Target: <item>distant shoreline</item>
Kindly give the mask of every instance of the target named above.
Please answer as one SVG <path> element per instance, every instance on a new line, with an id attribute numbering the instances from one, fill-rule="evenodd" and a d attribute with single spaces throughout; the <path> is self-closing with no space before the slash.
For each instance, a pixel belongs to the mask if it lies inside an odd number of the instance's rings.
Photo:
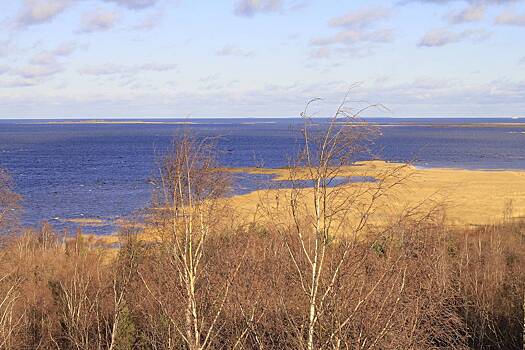
<path id="1" fill-rule="evenodd" d="M 394 122 L 390 123 L 369 121 L 350 123 L 341 121 L 337 124 L 344 125 L 361 126 L 370 125 L 380 127 L 421 127 L 444 128 L 502 128 L 506 127 L 525 128 L 525 122 L 475 122 L 469 123 L 464 121 L 455 123 L 454 122 L 444 123 L 420 122 Z M 52 121 L 44 121 L 36 124 L 61 125 L 107 125 L 111 124 L 122 125 L 138 125 L 142 124 L 147 125 L 188 125 L 209 124 L 213 122 L 206 121 L 201 121 L 195 119 L 191 121 L 164 121 L 154 120 L 150 121 L 144 120 L 74 120 Z M 252 120 L 248 122 L 241 119 L 237 124 L 248 125 L 253 125 L 274 123 L 276 122 Z M 219 122 L 221 119 L 217 119 Z"/>
<path id="2" fill-rule="evenodd" d="M 80 120 L 76 121 L 75 119 L 70 121 L 53 121 L 45 122 L 45 124 L 55 125 L 72 124 L 131 124 L 188 124 L 196 124 L 195 122 L 187 121 L 172 121 L 168 122 L 160 121 L 151 121 L 135 120 L 137 121 L 129 120 Z"/>

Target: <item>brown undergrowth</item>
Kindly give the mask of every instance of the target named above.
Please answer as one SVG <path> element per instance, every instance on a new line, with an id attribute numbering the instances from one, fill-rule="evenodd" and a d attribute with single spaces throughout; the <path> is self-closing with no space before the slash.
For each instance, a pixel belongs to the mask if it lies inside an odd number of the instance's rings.
<path id="1" fill-rule="evenodd" d="M 321 286 L 333 285 L 333 291 L 326 298 L 314 330 L 314 347 L 319 348 L 402 349 L 522 349 L 523 299 L 525 275 L 525 223 L 518 222 L 482 227 L 475 230 L 454 231 L 436 223 L 399 223 L 376 237 L 354 243 L 335 280 L 321 279 Z M 62 239 L 45 227 L 4 241 L 0 257 L 0 337 L 3 349 L 58 348 L 64 349 L 131 348 L 186 348 L 185 331 L 186 292 L 168 244 L 137 241 L 132 235 L 124 237 L 117 259 L 104 259 L 105 251 L 92 248 L 80 241 L 63 244 Z M 293 232 L 279 232 L 271 227 L 254 225 L 250 227 L 234 228 L 227 234 L 211 235 L 200 263 L 201 274 L 195 285 L 195 298 L 203 330 L 215 324 L 207 348 L 269 349 L 300 349 L 307 338 L 306 318 L 309 302 L 289 253 L 302 249 Z M 326 255 L 326 270 L 333 269 L 346 249 L 345 242 L 340 241 L 330 245 Z M 308 262 L 298 261 L 300 267 Z"/>

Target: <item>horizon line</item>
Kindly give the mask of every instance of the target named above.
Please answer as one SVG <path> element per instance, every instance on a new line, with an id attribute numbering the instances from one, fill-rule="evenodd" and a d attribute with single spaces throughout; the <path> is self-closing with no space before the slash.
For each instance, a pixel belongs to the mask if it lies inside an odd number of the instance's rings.
<path id="1" fill-rule="evenodd" d="M 0 117 L 0 121 L 36 120 L 73 120 L 86 121 L 91 120 L 95 121 L 114 120 L 207 120 L 214 119 L 218 120 L 225 119 L 301 119 L 301 116 L 267 116 L 263 117 L 259 116 L 251 116 L 209 117 L 201 116 L 203 117 L 120 117 L 115 117 L 6 117 Z M 468 115 L 464 116 L 372 116 L 358 117 L 361 119 L 523 119 L 525 116 L 518 116 L 514 115 L 508 116 L 479 116 Z M 330 116 L 315 116 L 311 119 L 330 119 Z M 341 117 L 342 120 L 345 117 Z"/>

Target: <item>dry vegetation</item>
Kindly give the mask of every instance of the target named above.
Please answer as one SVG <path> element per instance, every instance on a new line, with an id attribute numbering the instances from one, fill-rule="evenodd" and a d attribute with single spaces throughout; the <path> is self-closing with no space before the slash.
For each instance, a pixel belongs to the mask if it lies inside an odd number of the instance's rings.
<path id="1" fill-rule="evenodd" d="M 122 229 L 118 251 L 96 248 L 80 234 L 68 241 L 45 223 L 39 230 L 19 229 L 16 224 L 18 201 L 7 176 L 0 172 L 0 226 L 4 231 L 0 253 L 0 349 L 19 349 L 523 349 L 525 293 L 525 224 L 506 213 L 507 220 L 473 229 L 459 229 L 446 225 L 446 217 L 440 206 L 413 207 L 379 225 L 370 221 L 391 191 L 406 182 L 404 167 L 394 167 L 367 187 L 330 186 L 353 161 L 370 132 L 338 121 L 357 118 L 357 114 L 339 107 L 327 131 L 313 128 L 304 112 L 303 150 L 291 170 L 292 189 L 272 192 L 273 202 L 261 201 L 252 220 L 242 218 L 223 196 L 229 185 L 228 173 L 218 171 L 210 142 L 182 137 L 161 163 L 149 226 L 156 239 L 142 240 L 129 228 Z M 299 183 L 307 170 L 312 186 L 304 189 Z"/>
<path id="2" fill-rule="evenodd" d="M 376 214 L 372 220 L 381 222 L 397 215 L 408 207 L 415 207 L 423 203 L 426 209 L 430 209 L 432 201 L 447 207 L 447 225 L 468 226 L 489 225 L 501 222 L 504 218 L 504 213 L 511 203 L 512 217 L 525 217 L 525 171 L 501 170 L 489 171 L 446 168 L 430 168 L 420 169 L 411 165 L 404 165 L 376 160 L 357 162 L 350 166 L 346 166 L 340 169 L 341 176 L 353 176 L 383 178 L 397 168 L 397 174 L 406 178 L 402 185 L 388 191 L 388 196 L 384 196 L 376 202 Z M 275 201 L 277 190 L 264 190 L 237 196 L 232 200 L 232 204 L 247 216 L 252 215 L 261 200 L 270 204 Z M 283 180 L 291 179 L 291 169 L 285 168 L 274 169 L 266 168 L 230 168 L 226 170 L 232 173 L 241 173 L 274 175 L 276 180 L 271 183 L 273 187 L 278 188 Z M 304 178 L 308 176 L 306 169 L 299 171 L 294 171 L 294 177 Z M 357 190 L 369 184 L 356 182 L 349 185 Z M 284 189 L 278 189 L 282 197 Z"/>

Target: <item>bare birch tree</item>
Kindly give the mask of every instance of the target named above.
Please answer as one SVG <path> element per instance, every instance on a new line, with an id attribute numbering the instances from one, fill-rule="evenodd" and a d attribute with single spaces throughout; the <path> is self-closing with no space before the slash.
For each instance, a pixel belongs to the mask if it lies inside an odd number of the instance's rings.
<path id="1" fill-rule="evenodd" d="M 229 281 L 219 290 L 217 300 L 209 301 L 214 304 L 214 314 L 211 318 L 205 316 L 201 309 L 204 301 L 202 297 L 203 290 L 210 288 L 203 279 L 206 273 L 203 268 L 203 259 L 206 252 L 206 243 L 223 215 L 221 198 L 229 191 L 229 179 L 226 173 L 218 171 L 213 142 L 209 140 L 198 141 L 187 134 L 176 140 L 171 152 L 166 155 L 160 168 L 157 198 L 156 197 L 157 213 L 156 220 L 164 240 L 163 245 L 167 252 L 169 265 L 176 283 L 176 289 L 181 292 L 180 296 L 184 301 L 184 320 L 183 324 L 168 310 L 160 295 L 154 292 L 143 277 L 144 283 L 172 323 L 172 327 L 189 350 L 208 349 L 217 333 L 217 326 L 230 286 Z"/>
<path id="2" fill-rule="evenodd" d="M 337 289 L 336 285 L 343 268 L 352 254 L 359 233 L 363 232 L 376 209 L 375 204 L 389 189 L 401 183 L 405 179 L 401 167 L 394 167 L 377 177 L 375 182 L 361 186 L 350 186 L 338 185 L 342 178 L 347 177 L 350 168 L 362 153 L 366 151 L 367 145 L 377 130 L 359 118 L 362 113 L 369 108 L 382 106 L 374 105 L 355 110 L 346 107 L 346 97 L 331 118 L 326 121 L 314 122 L 309 112 L 310 105 L 318 100 L 310 100 L 301 116 L 304 122 L 302 130 L 302 151 L 291 168 L 290 179 L 292 187 L 286 199 L 292 220 L 292 237 L 287 242 L 289 254 L 298 276 L 299 283 L 307 298 L 308 306 L 304 323 L 298 327 L 297 331 L 305 336 L 300 341 L 303 347 L 309 350 L 325 347 L 329 344 L 319 344 L 320 319 L 327 313 L 326 305 Z M 370 289 L 359 298 L 351 314 L 346 314 L 328 334 L 329 341 L 336 339 L 343 330 L 350 325 L 352 318 L 387 276 L 387 272 L 370 285 Z M 404 287 L 404 275 L 402 271 L 400 277 L 396 281 L 400 293 Z M 331 248 L 337 245 L 337 255 Z M 364 261 L 364 257 L 355 261 Z"/>

